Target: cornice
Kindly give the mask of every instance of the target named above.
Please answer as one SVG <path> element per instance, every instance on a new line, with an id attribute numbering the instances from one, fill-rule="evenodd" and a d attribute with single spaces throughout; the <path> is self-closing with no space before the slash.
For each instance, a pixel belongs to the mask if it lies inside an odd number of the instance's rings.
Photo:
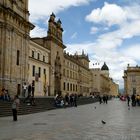
<path id="1" fill-rule="evenodd" d="M 82 64 L 78 59 L 73 57 L 72 59 L 72 57 L 67 55 L 67 54 L 64 53 L 64 57 L 67 59 L 68 59 L 73 62 L 80 66 L 88 71 L 90 71 L 90 69 L 89 69 Z"/>
<path id="2" fill-rule="evenodd" d="M 3 22 L 5 22 L 9 24 L 14 24 L 12 23 L 17 24 L 15 25 L 23 30 L 25 30 L 25 27 L 27 32 L 28 30 L 28 32 L 34 28 L 35 26 L 25 19 L 11 9 L 7 7 L 5 7 L 1 5 L 0 6 L 0 15 L 2 15 L 1 19 L 2 18 L 3 18 Z"/>

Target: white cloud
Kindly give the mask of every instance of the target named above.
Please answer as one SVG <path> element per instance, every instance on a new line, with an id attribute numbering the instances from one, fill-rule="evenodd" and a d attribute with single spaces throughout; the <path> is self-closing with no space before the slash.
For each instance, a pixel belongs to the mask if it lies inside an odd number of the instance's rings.
<path id="1" fill-rule="evenodd" d="M 90 33 L 92 34 L 96 34 L 99 30 L 100 29 L 96 27 L 92 27 Z"/>
<path id="2" fill-rule="evenodd" d="M 130 7 L 130 6 L 121 7 L 121 6 L 114 4 L 104 3 L 104 6 L 101 8 L 93 9 L 91 13 L 90 14 L 86 16 L 86 20 L 90 22 L 97 23 L 104 23 L 108 25 L 108 26 L 115 25 L 120 25 L 124 24 L 124 23 L 132 20 L 136 20 L 139 19 L 140 15 L 140 5 L 134 5 Z"/>
<path id="3" fill-rule="evenodd" d="M 140 61 L 140 52 L 139 54 L 140 50 L 140 44 L 135 44 L 137 45 L 128 46 L 127 49 L 123 49 L 121 50 L 124 55 L 127 56 L 128 56 L 135 59 L 136 60 Z"/>
<path id="4" fill-rule="evenodd" d="M 101 22 L 106 23 L 110 26 L 111 25 L 124 23 L 122 22 L 126 21 L 126 12 L 119 6 L 115 4 L 112 4 L 104 3 L 104 7 L 102 9 L 98 8 L 93 10 L 90 14 L 86 16 L 86 20 L 92 22 L 99 23 Z"/>
<path id="5" fill-rule="evenodd" d="M 91 1 L 93 0 L 56 0 L 58 1 L 54 0 L 30 0 L 29 3 L 29 10 L 31 15 L 30 20 L 33 22 L 39 21 L 38 20 L 50 15 L 53 11 L 55 14 L 66 9 L 67 8 L 68 8 L 72 6 L 78 6 L 82 5 L 87 4 Z"/>
<path id="6" fill-rule="evenodd" d="M 43 37 L 47 36 L 47 30 L 45 28 L 41 28 L 38 26 L 37 26 L 30 32 L 30 36 L 33 37 Z"/>

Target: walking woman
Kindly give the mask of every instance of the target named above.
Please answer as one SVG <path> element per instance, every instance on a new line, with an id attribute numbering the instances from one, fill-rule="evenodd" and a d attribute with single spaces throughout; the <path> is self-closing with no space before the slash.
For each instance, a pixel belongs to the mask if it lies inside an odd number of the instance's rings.
<path id="1" fill-rule="evenodd" d="M 19 99 L 17 95 L 15 95 L 13 100 L 12 107 L 13 117 L 13 121 L 17 121 L 17 111 L 20 103 Z"/>

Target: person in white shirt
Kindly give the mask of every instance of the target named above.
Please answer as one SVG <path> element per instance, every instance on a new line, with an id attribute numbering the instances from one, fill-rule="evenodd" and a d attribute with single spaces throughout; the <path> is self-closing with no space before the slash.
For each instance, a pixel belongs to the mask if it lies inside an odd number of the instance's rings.
<path id="1" fill-rule="evenodd" d="M 26 93 L 27 87 L 26 83 L 25 82 L 23 86 L 23 91 L 22 95 L 24 98 Z"/>

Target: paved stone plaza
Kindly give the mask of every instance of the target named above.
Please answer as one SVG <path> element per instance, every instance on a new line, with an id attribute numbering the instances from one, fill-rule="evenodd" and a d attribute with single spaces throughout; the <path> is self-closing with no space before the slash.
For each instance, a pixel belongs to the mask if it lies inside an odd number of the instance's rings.
<path id="1" fill-rule="evenodd" d="M 18 116 L 18 122 L 13 122 L 11 117 L 6 117 L 0 118 L 0 140 L 140 140 L 140 107 L 130 107 L 130 111 L 128 108 L 126 102 L 119 101 L 118 99 L 110 100 L 107 105 L 96 103 L 87 105 L 79 106 L 76 108 L 72 107 L 72 108 L 61 109 L 28 115 Z M 106 124 L 102 124 L 101 121 L 102 120 L 106 121 Z"/>

